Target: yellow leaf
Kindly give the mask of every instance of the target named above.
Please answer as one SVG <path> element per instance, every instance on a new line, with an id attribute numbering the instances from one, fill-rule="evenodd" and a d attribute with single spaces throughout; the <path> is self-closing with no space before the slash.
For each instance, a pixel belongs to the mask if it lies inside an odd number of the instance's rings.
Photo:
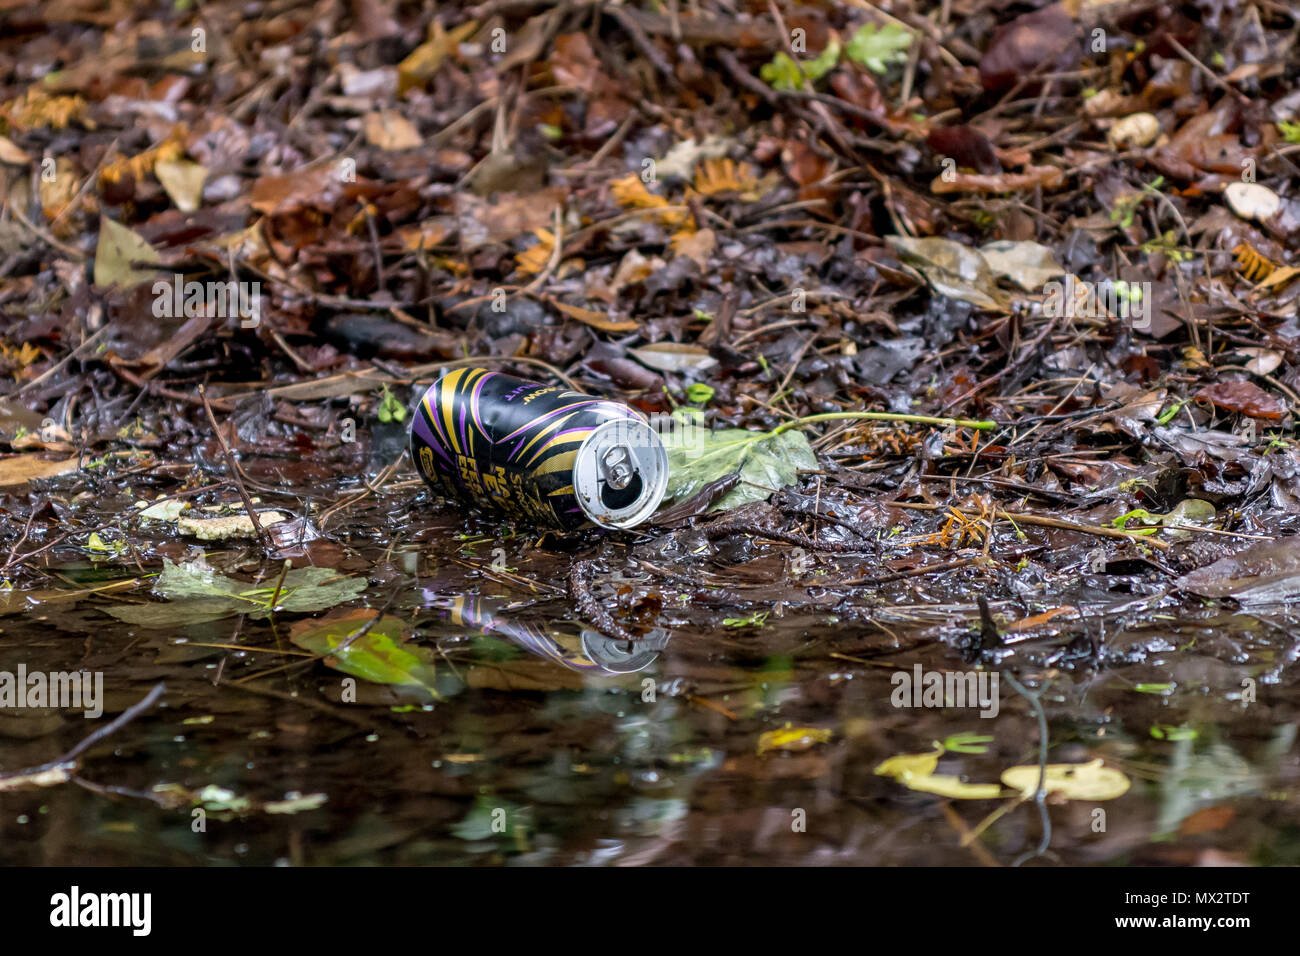
<path id="1" fill-rule="evenodd" d="M 694 183 L 696 191 L 706 196 L 727 192 L 743 193 L 752 189 L 758 182 L 748 165 L 739 166 L 732 159 L 702 159 L 695 172 Z"/>
<path id="2" fill-rule="evenodd" d="M 952 775 L 938 775 L 934 773 L 943 750 L 939 748 L 929 753 L 900 755 L 887 759 L 876 767 L 875 774 L 893 777 L 911 790 L 933 793 L 955 799 L 996 799 L 1002 795 L 1002 787 L 996 784 L 975 784 L 967 783 Z"/>
<path id="3" fill-rule="evenodd" d="M 427 81 L 433 77 L 443 60 L 477 29 L 477 21 L 469 21 L 446 32 L 439 21 L 435 20 L 431 23 L 427 41 L 414 49 L 398 66 L 399 85 L 398 90 L 399 95 L 413 88 L 423 87 Z"/>
<path id="4" fill-rule="evenodd" d="M 106 217 L 102 216 L 94 265 L 93 281 L 96 286 L 104 287 L 116 284 L 126 288 L 147 280 L 156 275 L 156 271 L 145 266 L 137 266 L 136 263 L 160 264 L 160 258 L 148 242 L 128 228 Z"/>
<path id="5" fill-rule="evenodd" d="M 1289 266 L 1281 266 L 1268 275 L 1265 279 L 1258 284 L 1257 289 L 1262 291 L 1268 289 L 1282 286 L 1288 283 L 1300 274 L 1300 268 Z"/>
<path id="6" fill-rule="evenodd" d="M 650 192 L 637 174 L 631 174 L 623 178 L 610 183 L 611 195 L 618 204 L 626 209 L 666 209 L 656 217 L 664 226 L 675 229 L 684 226 L 690 215 L 683 210 L 669 209 L 670 203 L 664 198 Z"/>
<path id="7" fill-rule="evenodd" d="M 1121 771 L 1103 766 L 1103 761 L 1099 758 L 1088 763 L 1047 765 L 1044 788 L 1048 794 L 1060 794 L 1068 799 L 1083 800 L 1107 800 L 1116 798 L 1127 792 L 1131 785 L 1130 780 Z M 1003 783 L 1019 791 L 1027 798 L 1032 798 L 1037 790 L 1040 768 L 1036 765 L 1010 767 L 1001 776 Z"/>
<path id="8" fill-rule="evenodd" d="M 196 211 L 201 204 L 202 193 L 208 170 L 200 164 L 178 159 L 159 159 L 154 166 L 154 174 L 176 206 L 181 212 L 188 213 Z"/>
<path id="9" fill-rule="evenodd" d="M 22 130 L 37 128 L 63 129 L 74 121 L 89 129 L 95 128 L 89 117 L 89 106 L 81 96 L 53 96 L 34 86 L 29 88 L 24 95 L 0 106 L 0 117 L 4 117 L 16 128 Z"/>
<path id="10" fill-rule="evenodd" d="M 164 140 L 134 157 L 122 157 L 109 164 L 101 171 L 99 179 L 101 183 L 115 183 L 130 178 L 138 182 L 153 173 L 158 162 L 179 160 L 184 154 L 184 143 L 187 132 L 184 125 L 177 125 Z"/>
<path id="11" fill-rule="evenodd" d="M 556 301 L 551 301 L 555 308 L 565 315 L 599 330 L 610 332 L 625 332 L 637 330 L 641 327 L 635 320 L 627 319 L 612 319 L 603 313 Z"/>
<path id="12" fill-rule="evenodd" d="M 540 241 L 515 257 L 519 269 L 526 274 L 537 274 L 542 272 L 549 263 L 555 248 L 555 236 L 549 231 L 545 229 L 534 229 L 534 233 Z"/>
<path id="13" fill-rule="evenodd" d="M 909 778 L 932 775 L 936 767 L 941 751 L 937 750 L 929 753 L 896 755 L 884 761 L 875 768 L 875 775 L 891 776 L 905 784 Z"/>
<path id="14" fill-rule="evenodd" d="M 828 729 L 805 727 L 794 727 L 788 722 L 784 728 L 763 733 L 758 739 L 757 752 L 760 756 L 767 752 L 775 750 L 790 752 L 798 752 L 807 750 L 818 744 L 828 742 L 834 734 Z"/>
<path id="15" fill-rule="evenodd" d="M 39 181 L 38 192 L 43 213 L 47 219 L 52 222 L 61 216 L 80 191 L 81 181 L 77 174 L 78 166 L 71 158 L 60 156 L 55 159 L 53 175 L 48 178 L 42 174 Z"/>

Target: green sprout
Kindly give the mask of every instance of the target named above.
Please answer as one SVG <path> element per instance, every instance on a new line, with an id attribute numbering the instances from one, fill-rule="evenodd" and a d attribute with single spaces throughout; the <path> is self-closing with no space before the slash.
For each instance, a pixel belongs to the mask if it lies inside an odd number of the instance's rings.
<path id="1" fill-rule="evenodd" d="M 381 423 L 400 422 L 404 421 L 407 413 L 405 406 L 393 395 L 386 384 L 382 386 L 381 402 L 377 414 L 378 419 Z"/>
<path id="2" fill-rule="evenodd" d="M 690 384 L 686 389 L 686 395 L 687 401 L 693 404 L 702 405 L 707 403 L 715 396 L 715 389 L 707 384 L 699 383 Z"/>
<path id="3" fill-rule="evenodd" d="M 730 628 L 763 627 L 771 613 L 770 611 L 764 611 L 760 612 L 755 612 L 746 617 L 731 617 L 723 619 L 723 625 Z"/>

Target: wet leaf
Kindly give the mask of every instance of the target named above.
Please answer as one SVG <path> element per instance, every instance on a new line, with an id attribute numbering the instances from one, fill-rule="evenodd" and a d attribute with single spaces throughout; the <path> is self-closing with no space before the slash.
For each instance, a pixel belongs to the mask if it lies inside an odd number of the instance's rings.
<path id="1" fill-rule="evenodd" d="M 149 268 L 148 264 L 161 264 L 157 253 L 149 243 L 130 229 L 107 217 L 101 217 L 94 267 L 94 285 L 102 287 L 117 285 L 125 288 L 147 281 L 159 273 L 156 269 Z"/>
<path id="2" fill-rule="evenodd" d="M 371 624 L 376 614 L 366 608 L 319 620 L 298 622 L 291 630 L 291 642 L 300 648 L 322 655 L 335 650 L 326 660 L 328 665 L 346 673 L 376 683 L 422 689 L 437 697 L 435 654 L 431 649 L 404 642 L 404 622 L 388 615 Z M 368 625 L 369 630 L 352 640 L 344 649 L 335 651 Z"/>
<path id="3" fill-rule="evenodd" d="M 1207 401 L 1222 409 L 1269 421 L 1280 421 L 1288 411 L 1281 401 L 1253 383 L 1245 381 L 1226 381 L 1203 387 L 1193 396 L 1199 401 Z"/>
<path id="4" fill-rule="evenodd" d="M 927 145 L 942 157 L 951 158 L 958 167 L 966 167 L 984 174 L 995 174 L 1003 171 L 991 141 L 981 132 L 968 124 L 934 129 L 927 138 Z"/>
<path id="5" fill-rule="evenodd" d="M 757 745 L 757 752 L 759 756 L 772 751 L 797 752 L 806 751 L 819 744 L 828 742 L 833 736 L 833 731 L 824 728 L 802 727 L 794 727 L 788 722 L 784 728 L 766 732 L 760 735 Z"/>
<path id="6" fill-rule="evenodd" d="M 1189 573 L 1177 580 L 1177 585 L 1184 590 L 1208 598 L 1233 598 L 1244 603 L 1284 603 L 1300 598 L 1300 538 L 1288 537 L 1272 541 L 1255 542 L 1242 550 Z"/>
<path id="7" fill-rule="evenodd" d="M 800 470 L 815 470 L 818 466 L 817 460 L 805 436 L 797 430 L 786 431 L 779 435 L 738 429 L 707 431 L 702 428 L 678 428 L 663 436 L 669 457 L 669 481 L 665 501 L 680 502 L 689 498 L 707 485 L 734 473 L 740 473 L 740 482 L 713 505 L 711 511 L 729 510 L 751 502 L 765 500 L 772 492 L 793 485 Z"/>
<path id="8" fill-rule="evenodd" d="M 996 784 L 982 784 L 968 783 L 953 775 L 938 775 L 934 773 L 942 748 L 929 753 L 899 755 L 885 760 L 874 769 L 877 775 L 890 776 L 910 789 L 944 796 L 954 799 L 996 799 L 1002 795 L 1002 787 Z"/>
<path id="9" fill-rule="evenodd" d="M 1041 292 L 1046 283 L 1065 274 L 1065 270 L 1057 262 L 1053 253 L 1048 247 L 1032 241 L 1016 241 L 1003 240 L 988 243 L 979 249 L 993 273 L 1010 279 L 1027 292 Z"/>
<path id="10" fill-rule="evenodd" d="M 25 485 L 32 480 L 70 473 L 77 470 L 80 459 L 76 457 L 62 460 L 50 460 L 33 455 L 21 455 L 0 459 L 0 488 L 11 488 Z"/>
<path id="11" fill-rule="evenodd" d="M 937 293 L 984 308 L 1001 310 L 1004 306 L 1004 297 L 995 285 L 994 274 L 987 261 L 979 251 L 952 240 L 932 237 L 916 238 L 889 236 L 886 242 L 899 253 L 901 260 L 918 271 Z"/>
<path id="12" fill-rule="evenodd" d="M 105 608 L 106 612 L 128 623 L 151 627 L 168 627 L 216 620 L 238 614 L 246 614 L 255 619 L 270 617 L 278 575 L 255 585 L 218 574 L 204 564 L 197 562 L 177 565 L 164 557 L 164 566 L 154 587 L 154 593 L 169 603 L 163 604 L 130 605 Z M 276 602 L 277 613 L 309 613 L 328 609 L 358 596 L 365 588 L 366 580 L 338 574 L 328 568 L 308 567 L 287 571 L 281 584 Z"/>
<path id="13" fill-rule="evenodd" d="M 1084 764 L 1047 764 L 1043 787 L 1046 793 L 1060 795 L 1067 799 L 1086 801 L 1115 799 L 1127 792 L 1132 784 L 1127 776 L 1119 770 L 1105 767 L 1099 758 Z M 1001 774 L 1002 783 L 1019 791 L 1026 798 L 1033 798 L 1037 792 L 1040 770 L 1039 765 L 1026 765 L 1009 768 Z"/>

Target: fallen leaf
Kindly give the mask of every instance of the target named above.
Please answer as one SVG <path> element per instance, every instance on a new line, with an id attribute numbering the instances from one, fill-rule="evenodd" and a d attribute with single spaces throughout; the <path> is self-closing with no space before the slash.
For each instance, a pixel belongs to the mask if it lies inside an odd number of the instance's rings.
<path id="1" fill-rule="evenodd" d="M 828 742 L 834 734 L 830 729 L 806 727 L 794 727 L 788 722 L 784 728 L 763 733 L 758 737 L 757 752 L 760 756 L 771 751 L 798 752 L 806 751 L 819 744 Z"/>
<path id="2" fill-rule="evenodd" d="M 0 136 L 0 163 L 19 166 L 28 164 L 31 160 L 31 156 L 17 146 L 8 138 Z"/>
<path id="3" fill-rule="evenodd" d="M 940 174 L 931 183 L 931 191 L 936 194 L 944 194 L 956 192 L 974 192 L 984 194 L 995 194 L 1025 191 L 1041 188 L 1049 190 L 1060 188 L 1065 182 L 1065 172 L 1056 166 L 1038 166 L 1026 165 L 1022 172 L 1005 172 L 993 174 L 984 174 L 957 172 L 951 175 Z"/>
<path id="4" fill-rule="evenodd" d="M 434 18 L 430 24 L 426 42 L 416 47 L 398 66 L 398 96 L 413 88 L 422 87 L 431 79 L 447 56 L 455 51 L 458 45 L 474 33 L 478 27 L 477 21 L 471 20 L 457 26 L 449 32 L 445 31 L 440 21 Z"/>
<path id="5" fill-rule="evenodd" d="M 418 148 L 423 142 L 423 138 L 413 123 L 396 110 L 373 111 L 365 115 L 363 123 L 365 138 L 369 144 L 386 151 L 397 151 Z"/>
<path id="6" fill-rule="evenodd" d="M 702 425 L 691 428 L 684 418 L 674 418 L 688 427 L 674 428 L 662 435 L 669 459 L 669 480 L 664 502 L 679 503 L 689 499 L 710 484 L 738 472 L 741 481 L 712 505 L 711 511 L 726 511 L 751 502 L 765 500 L 774 492 L 794 484 L 801 470 L 817 470 L 817 458 L 803 433 L 793 429 L 777 435 L 740 429 L 706 430 Z"/>
<path id="7" fill-rule="evenodd" d="M 634 331 L 640 328 L 640 324 L 634 320 L 628 319 L 614 319 L 603 313 L 552 300 L 551 303 L 558 311 L 567 316 L 599 330 L 613 333 Z"/>
<path id="8" fill-rule="evenodd" d="M 1082 45 L 1077 24 L 1057 4 L 1020 16 L 996 29 L 979 63 L 979 72 L 984 89 L 992 91 L 1006 91 L 1033 74 L 1068 72 L 1076 68 L 1081 58 Z"/>
<path id="9" fill-rule="evenodd" d="M 1045 767 L 1044 791 L 1049 795 L 1056 794 L 1072 800 L 1097 801 L 1114 799 L 1129 791 L 1131 781 L 1119 770 L 1105 767 L 1099 758 L 1084 764 L 1050 764 Z M 1002 773 L 1001 780 L 1007 786 L 1019 791 L 1027 799 L 1035 797 L 1041 771 L 1037 764 L 1011 767 Z"/>
<path id="10" fill-rule="evenodd" d="M 1014 241 L 1005 240 L 987 243 L 979 249 L 994 274 L 1010 279 L 1027 292 L 1041 291 L 1048 281 L 1065 274 L 1064 268 L 1058 264 L 1051 250 L 1042 244 L 1030 241 Z"/>
<path id="11" fill-rule="evenodd" d="M 281 580 L 275 575 L 255 585 L 219 574 L 199 561 L 178 565 L 164 557 L 163 569 L 154 585 L 154 593 L 166 602 L 108 607 L 105 611 L 118 619 L 140 626 L 170 628 L 246 614 L 255 619 L 268 618 L 272 612 L 271 600 L 275 597 L 275 613 L 309 613 L 328 609 L 358 596 L 367 587 L 364 579 L 343 575 L 328 568 L 312 567 L 290 569 Z"/>
<path id="12" fill-rule="evenodd" d="M 41 458 L 35 455 L 19 455 L 0 459 L 0 488 L 11 488 L 26 485 L 32 480 L 46 478 L 69 473 L 77 470 L 80 458 L 74 457 L 63 460 L 52 460 Z"/>
<path id="13" fill-rule="evenodd" d="M 195 212 L 201 205 L 203 188 L 208 172 L 206 168 L 199 164 L 183 160 L 161 160 L 154 166 L 154 174 L 179 210 L 186 213 Z"/>
<path id="14" fill-rule="evenodd" d="M 384 616 L 375 621 L 375 611 L 359 609 L 317 620 L 300 621 L 290 630 L 290 640 L 296 646 L 316 654 L 331 654 L 325 659 L 328 666 L 371 682 L 422 689 L 437 698 L 435 656 L 433 650 L 405 642 L 405 624 L 397 617 Z"/>
<path id="15" fill-rule="evenodd" d="M 1005 308 L 1004 295 L 996 288 L 994 274 L 987 261 L 980 252 L 952 240 L 934 237 L 920 238 L 889 236 L 885 240 L 899 254 L 902 261 L 917 271 L 935 291 L 942 295 L 968 302 L 982 308 L 1001 310 Z"/>
<path id="16" fill-rule="evenodd" d="M 710 356 L 708 350 L 696 345 L 670 342 L 659 342 L 630 350 L 631 354 L 644 364 L 659 371 L 682 371 L 687 370 L 704 371 L 717 365 L 717 360 Z"/>
<path id="17" fill-rule="evenodd" d="M 157 253 L 148 242 L 128 228 L 107 217 L 102 217 L 94 265 L 94 285 L 102 287 L 116 285 L 128 287 L 147 281 L 158 274 L 158 270 L 136 263 L 160 265 L 161 261 Z"/>
<path id="18" fill-rule="evenodd" d="M 1199 401 L 1205 401 L 1225 410 L 1268 421 L 1279 421 L 1287 414 L 1287 408 L 1281 401 L 1251 382 L 1243 381 L 1225 381 L 1206 386 L 1195 393 L 1194 398 Z"/>

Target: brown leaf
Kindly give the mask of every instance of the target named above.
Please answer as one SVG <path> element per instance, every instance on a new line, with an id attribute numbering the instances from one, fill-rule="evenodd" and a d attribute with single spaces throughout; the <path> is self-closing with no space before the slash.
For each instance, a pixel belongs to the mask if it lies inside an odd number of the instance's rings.
<path id="1" fill-rule="evenodd" d="M 1206 401 L 1222 409 L 1269 421 L 1280 421 L 1288 411 L 1282 402 L 1258 386 L 1246 381 L 1225 381 L 1204 387 L 1195 394 L 1194 398 L 1199 401 Z"/>
<path id="2" fill-rule="evenodd" d="M 997 29 L 980 61 L 979 70 L 985 90 L 1000 91 L 1009 90 L 1028 75 L 1070 71 L 1079 64 L 1082 46 L 1077 26 L 1059 4 L 1020 16 Z"/>
<path id="3" fill-rule="evenodd" d="M 1005 193 L 1029 190 L 1040 186 L 1046 189 L 1057 189 L 1065 183 L 1065 176 L 1062 170 L 1054 166 L 1026 166 L 1021 173 L 971 174 L 958 172 L 946 179 L 942 173 L 931 182 L 931 191 L 937 194 L 959 192 L 975 192 L 985 194 Z"/>
<path id="4" fill-rule="evenodd" d="M 599 330 L 609 332 L 625 332 L 634 331 L 640 328 L 639 322 L 629 319 L 612 319 L 603 313 L 583 308 L 551 299 L 551 304 L 563 314 Z"/>
<path id="5" fill-rule="evenodd" d="M 934 129 L 927 138 L 927 145 L 941 156 L 953 159 L 957 166 L 974 169 L 981 174 L 995 174 L 1003 172 L 992 144 L 985 135 L 973 127 L 965 125 Z"/>
<path id="6" fill-rule="evenodd" d="M 77 469 L 79 458 L 75 456 L 65 460 L 50 460 L 41 458 L 35 455 L 21 455 L 0 460 L 0 488 L 11 488 L 26 485 L 32 480 L 66 474 Z"/>
<path id="7" fill-rule="evenodd" d="M 602 80 L 602 69 L 584 33 L 570 33 L 556 37 L 550 65 L 557 83 L 593 93 Z"/>
<path id="8" fill-rule="evenodd" d="M 257 211 L 267 215 L 285 214 L 306 208 L 332 209 L 341 191 L 341 183 L 335 167 L 328 163 L 311 169 L 299 170 L 282 175 L 260 177 L 253 185 L 250 204 Z"/>
<path id="9" fill-rule="evenodd" d="M 364 131 L 366 139 L 370 144 L 386 151 L 397 151 L 415 148 L 422 144 L 423 139 L 415 125 L 394 109 L 368 113 L 364 118 Z"/>

